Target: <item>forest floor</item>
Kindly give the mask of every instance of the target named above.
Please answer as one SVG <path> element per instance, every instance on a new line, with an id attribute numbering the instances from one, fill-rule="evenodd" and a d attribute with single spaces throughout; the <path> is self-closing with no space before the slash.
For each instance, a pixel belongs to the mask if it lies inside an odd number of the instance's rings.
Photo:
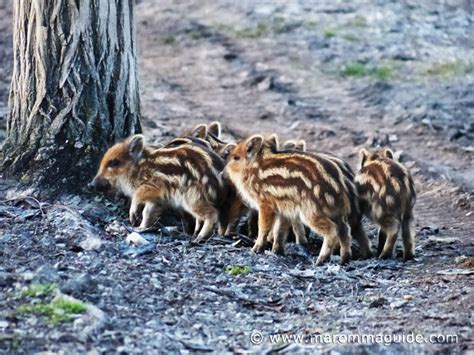
<path id="1" fill-rule="evenodd" d="M 315 267 L 316 254 L 288 243 L 285 256 L 252 254 L 247 238 L 214 237 L 204 245 L 190 246 L 190 237 L 171 228 L 142 235 L 151 242 L 139 247 L 127 246 L 127 211 L 122 203 L 89 193 L 48 201 L 8 196 L 11 181 L 0 182 L 0 352 L 105 352 L 200 351 L 271 352 L 395 353 L 473 350 L 474 198 L 474 69 L 473 4 L 469 1 L 273 1 L 144 1 L 137 4 L 139 63 L 144 132 L 152 141 L 163 142 L 198 123 L 220 120 L 226 139 L 235 140 L 253 133 L 278 133 L 282 139 L 303 138 L 311 149 L 328 151 L 347 159 L 356 169 L 356 155 L 361 146 L 390 146 L 415 176 L 418 198 L 416 206 L 416 260 L 403 263 L 398 246 L 396 260 L 355 260 L 340 268 L 336 257 L 326 266 Z M 9 1 L 0 4 L 0 141 L 4 135 L 11 60 L 11 6 Z M 315 337 L 338 335 L 417 335 L 418 342 L 390 343 L 388 338 L 367 344 Z M 376 247 L 375 226 L 366 223 L 368 233 Z M 285 339 L 281 335 L 305 337 Z"/>

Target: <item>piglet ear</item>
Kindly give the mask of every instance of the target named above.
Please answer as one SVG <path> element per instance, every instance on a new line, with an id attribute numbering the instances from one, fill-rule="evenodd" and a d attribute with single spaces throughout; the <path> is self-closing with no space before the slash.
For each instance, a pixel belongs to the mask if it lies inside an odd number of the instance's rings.
<path id="1" fill-rule="evenodd" d="M 145 143 L 145 138 L 143 135 L 139 134 L 133 136 L 129 138 L 127 143 L 128 145 L 128 149 L 129 153 L 134 161 L 137 161 L 142 157 Z"/>
<path id="2" fill-rule="evenodd" d="M 222 148 L 220 156 L 225 160 L 227 160 L 228 157 L 232 152 L 236 146 L 236 143 L 228 143 Z"/>
<path id="3" fill-rule="evenodd" d="M 220 138 L 221 134 L 221 125 L 219 122 L 215 121 L 211 123 L 210 123 L 207 128 L 208 133 L 209 133 L 216 137 L 216 138 Z"/>
<path id="4" fill-rule="evenodd" d="M 274 149 L 278 150 L 279 148 L 279 139 L 277 135 L 278 134 L 272 134 L 267 138 L 265 142 L 267 146 L 268 146 Z"/>
<path id="5" fill-rule="evenodd" d="M 393 159 L 394 155 L 391 149 L 387 148 L 384 151 L 384 156 L 389 159 Z"/>
<path id="6" fill-rule="evenodd" d="M 264 138 L 260 135 L 254 135 L 247 139 L 246 147 L 247 155 L 247 159 L 250 160 L 254 159 L 261 150 L 263 146 L 264 140 Z"/>
<path id="7" fill-rule="evenodd" d="M 191 136 L 196 138 L 205 139 L 207 135 L 208 132 L 207 127 L 205 124 L 199 124 L 201 125 L 197 125 L 193 130 L 191 134 Z"/>
<path id="8" fill-rule="evenodd" d="M 359 152 L 360 168 L 363 168 L 367 160 L 368 154 L 369 154 L 367 150 L 364 148 L 362 148 Z"/>
<path id="9" fill-rule="evenodd" d="M 296 145 L 295 148 L 296 150 L 303 151 L 303 152 L 306 151 L 306 144 L 305 140 L 299 140 Z"/>
<path id="10" fill-rule="evenodd" d="M 295 150 L 296 148 L 296 142 L 293 140 L 288 140 L 282 144 L 282 149 L 291 150 Z"/>

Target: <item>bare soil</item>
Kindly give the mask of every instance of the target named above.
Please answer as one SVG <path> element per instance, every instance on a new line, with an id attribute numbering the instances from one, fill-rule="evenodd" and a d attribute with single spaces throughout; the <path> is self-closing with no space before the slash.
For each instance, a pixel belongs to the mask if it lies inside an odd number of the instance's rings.
<path id="1" fill-rule="evenodd" d="M 202 246 L 190 246 L 190 237 L 163 221 L 169 228 L 142 234 L 151 243 L 137 248 L 125 244 L 128 229 L 126 202 L 95 195 L 85 190 L 83 196 L 65 196 L 50 202 L 9 195 L 13 181 L 2 181 L 0 188 L 0 352 L 99 352 L 206 351 L 382 353 L 450 351 L 456 354 L 474 349 L 472 328 L 474 241 L 474 79 L 473 6 L 471 1 L 246 1 L 140 1 L 137 6 L 140 81 L 144 132 L 152 141 L 163 142 L 196 124 L 220 120 L 227 140 L 236 140 L 253 133 L 278 133 L 282 139 L 305 138 L 309 149 L 328 151 L 347 159 L 356 168 L 356 152 L 363 146 L 389 146 L 414 173 L 418 195 L 416 207 L 416 260 L 403 263 L 399 246 L 396 260 L 356 260 L 341 268 L 335 256 L 329 265 L 314 267 L 316 253 L 288 243 L 285 256 L 252 254 L 246 236 L 214 237 Z M 303 344 L 296 342 L 270 342 L 270 334 L 346 334 L 409 334 L 458 336 L 455 343 L 443 341 L 414 344 Z M 11 4 L 0 3 L 0 142 L 4 134 L 11 59 Z M 74 315 L 71 321 L 53 323 L 46 316 L 24 312 L 24 304 L 48 303 L 56 295 L 68 294 L 90 306 L 86 313 Z M 24 290 L 36 284 L 53 285 L 51 290 L 32 295 Z M 264 336 L 262 344 L 252 344 L 250 337 L 257 330 Z M 366 223 L 367 230 L 376 247 L 375 226 Z"/>

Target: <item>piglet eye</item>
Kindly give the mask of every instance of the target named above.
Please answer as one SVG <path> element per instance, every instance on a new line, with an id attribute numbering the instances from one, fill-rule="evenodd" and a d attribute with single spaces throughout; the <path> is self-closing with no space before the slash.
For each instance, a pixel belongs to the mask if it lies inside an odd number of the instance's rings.
<path id="1" fill-rule="evenodd" d="M 233 159 L 236 161 L 240 160 L 240 157 L 238 156 L 233 156 Z"/>
<path id="2" fill-rule="evenodd" d="M 117 159 L 115 159 L 111 160 L 108 164 L 108 167 L 113 168 L 117 167 L 121 165 L 121 161 Z"/>

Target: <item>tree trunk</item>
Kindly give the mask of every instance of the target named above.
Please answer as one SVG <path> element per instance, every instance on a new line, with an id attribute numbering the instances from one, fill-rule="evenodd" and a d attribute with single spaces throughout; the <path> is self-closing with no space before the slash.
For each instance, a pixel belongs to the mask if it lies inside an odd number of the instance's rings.
<path id="1" fill-rule="evenodd" d="M 3 151 L 3 170 L 6 175 L 18 176 L 22 182 L 51 188 L 73 190 L 81 187 L 95 172 L 101 155 L 111 143 L 136 132 L 140 131 L 139 114 L 139 94 L 137 74 L 135 17 L 133 0 L 15 0 L 13 29 L 14 65 L 9 104 L 10 110 L 7 127 L 7 138 Z"/>

